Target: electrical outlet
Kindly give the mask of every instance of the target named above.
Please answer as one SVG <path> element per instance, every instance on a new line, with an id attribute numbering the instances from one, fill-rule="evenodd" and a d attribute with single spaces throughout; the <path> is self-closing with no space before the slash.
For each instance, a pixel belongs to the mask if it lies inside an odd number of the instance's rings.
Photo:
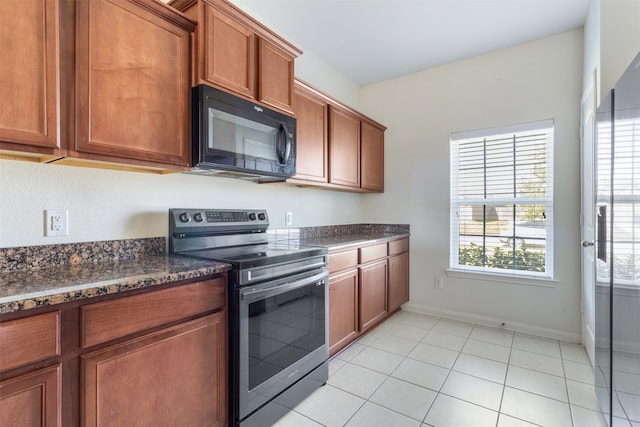
<path id="1" fill-rule="evenodd" d="M 293 225 L 293 213 L 290 211 L 286 211 L 285 214 L 285 224 L 286 226 L 290 226 Z"/>
<path id="2" fill-rule="evenodd" d="M 439 289 L 443 289 L 444 281 L 442 277 L 435 277 L 434 280 L 434 288 Z"/>
<path id="3" fill-rule="evenodd" d="M 68 210 L 45 210 L 45 236 L 49 237 L 54 236 L 68 236 Z"/>

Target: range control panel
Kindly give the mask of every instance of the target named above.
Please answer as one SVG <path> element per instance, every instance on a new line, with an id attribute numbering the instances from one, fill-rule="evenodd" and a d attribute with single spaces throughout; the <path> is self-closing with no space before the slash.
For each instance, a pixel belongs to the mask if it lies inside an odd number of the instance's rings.
<path id="1" fill-rule="evenodd" d="M 197 209 L 169 209 L 169 216 L 170 234 L 179 233 L 210 232 L 231 231 L 236 230 L 241 231 L 252 230 L 259 231 L 268 229 L 269 221 L 266 210 L 244 210 L 222 209 L 217 210 Z"/>

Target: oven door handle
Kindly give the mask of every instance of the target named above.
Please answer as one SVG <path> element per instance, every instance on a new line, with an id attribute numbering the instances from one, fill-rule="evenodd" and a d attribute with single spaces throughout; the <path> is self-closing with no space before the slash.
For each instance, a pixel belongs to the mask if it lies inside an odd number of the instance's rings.
<path id="1" fill-rule="evenodd" d="M 328 270 L 324 268 L 322 272 L 312 276 L 297 280 L 293 282 L 272 286 L 265 288 L 256 288 L 244 289 L 240 291 L 240 299 L 244 301 L 250 301 L 267 298 L 285 292 L 308 286 L 315 283 L 317 286 L 326 284 L 328 277 Z"/>

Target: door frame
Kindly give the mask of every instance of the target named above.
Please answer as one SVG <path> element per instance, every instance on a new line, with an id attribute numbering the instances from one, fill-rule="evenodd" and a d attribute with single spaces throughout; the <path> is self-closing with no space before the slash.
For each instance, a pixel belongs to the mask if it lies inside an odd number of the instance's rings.
<path id="1" fill-rule="evenodd" d="M 595 193 L 596 161 L 595 118 L 597 106 L 597 69 L 593 69 L 591 80 L 584 90 L 581 100 L 580 130 L 581 198 L 581 208 L 580 221 L 582 242 L 595 242 L 595 222 L 596 202 Z M 595 359 L 595 246 L 582 247 L 581 254 L 581 321 L 582 341 L 593 366 Z"/>

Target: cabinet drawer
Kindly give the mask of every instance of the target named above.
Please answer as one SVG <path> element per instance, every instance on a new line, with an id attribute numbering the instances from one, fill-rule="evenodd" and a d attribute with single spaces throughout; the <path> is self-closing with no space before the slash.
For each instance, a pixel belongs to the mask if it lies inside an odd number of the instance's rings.
<path id="1" fill-rule="evenodd" d="M 389 256 L 393 256 L 401 253 L 408 252 L 409 248 L 409 238 L 405 238 L 389 242 L 388 245 Z"/>
<path id="2" fill-rule="evenodd" d="M 192 316 L 204 312 L 223 307 L 226 302 L 226 281 L 223 277 L 215 279 L 137 295 L 100 303 L 92 304 L 82 307 L 81 316 L 82 328 L 81 333 L 82 347 L 86 348 L 94 345 Z"/>
<path id="3" fill-rule="evenodd" d="M 0 367 L 0 371 L 14 368 L 60 355 L 60 313 L 58 311 L 0 323 Z"/>
<path id="4" fill-rule="evenodd" d="M 387 257 L 387 243 L 381 243 L 379 244 L 363 247 L 359 249 L 359 257 L 360 265 L 377 259 Z"/>
<path id="5" fill-rule="evenodd" d="M 335 253 L 329 254 L 328 261 L 328 268 L 330 273 L 343 270 L 348 268 L 355 267 L 358 263 L 358 253 L 356 249 Z"/>

